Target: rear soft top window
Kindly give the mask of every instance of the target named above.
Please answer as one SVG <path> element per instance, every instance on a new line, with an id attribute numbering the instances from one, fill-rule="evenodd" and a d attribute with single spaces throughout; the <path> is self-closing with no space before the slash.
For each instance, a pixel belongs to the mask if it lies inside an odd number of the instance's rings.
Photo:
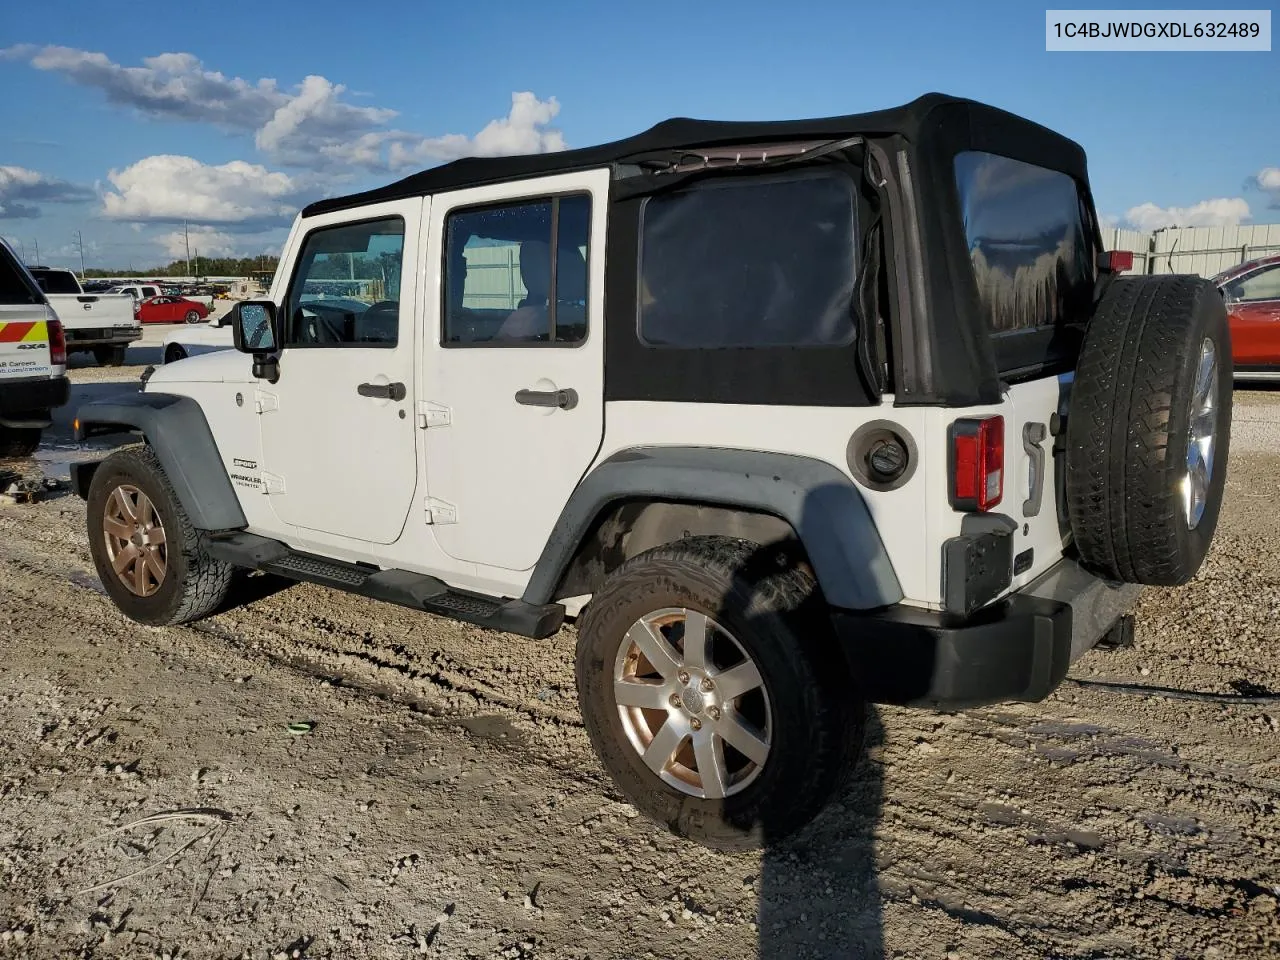
<path id="1" fill-rule="evenodd" d="M 0 305 L 26 305 L 43 303 L 44 299 L 38 288 L 32 284 L 23 270 L 4 247 L 0 245 Z"/>
<path id="2" fill-rule="evenodd" d="M 1076 180 L 1067 174 L 991 153 L 968 151 L 955 155 L 955 172 L 966 239 L 979 293 L 982 313 L 993 336 L 1001 373 L 1074 359 L 1079 343 L 1079 331 L 1089 318 L 1096 275 L 1089 228 Z"/>
<path id="3" fill-rule="evenodd" d="M 855 333 L 853 310 L 857 256 L 857 228 L 853 179 L 843 172 L 809 171 L 784 175 L 719 178 L 647 199 L 642 216 L 638 301 L 640 338 L 646 345 L 688 348 L 835 346 L 850 343 Z"/>

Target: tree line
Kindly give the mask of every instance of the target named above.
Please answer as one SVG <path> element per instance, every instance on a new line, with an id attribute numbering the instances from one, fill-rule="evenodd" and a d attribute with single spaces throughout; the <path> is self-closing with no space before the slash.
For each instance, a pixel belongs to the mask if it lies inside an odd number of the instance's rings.
<path id="1" fill-rule="evenodd" d="M 275 273 L 280 257 L 272 255 L 262 255 L 255 257 L 231 258 L 205 257 L 194 258 L 189 262 L 185 259 L 177 259 L 164 266 L 149 268 L 125 270 L 114 270 L 102 268 L 88 268 L 85 272 L 85 277 L 122 277 L 126 276 L 143 277 L 186 276 L 192 275 L 205 276 L 249 276 L 262 273 Z"/>

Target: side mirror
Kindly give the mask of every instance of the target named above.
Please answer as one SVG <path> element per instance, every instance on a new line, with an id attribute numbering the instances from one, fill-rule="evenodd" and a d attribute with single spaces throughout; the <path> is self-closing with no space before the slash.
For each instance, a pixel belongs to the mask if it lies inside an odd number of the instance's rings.
<path id="1" fill-rule="evenodd" d="M 231 310 L 229 318 L 232 328 L 234 346 L 237 351 L 253 354 L 253 375 L 260 379 L 265 379 L 273 383 L 279 379 L 279 362 L 274 355 L 277 348 L 275 304 L 269 301 L 246 301 L 238 304 Z"/>

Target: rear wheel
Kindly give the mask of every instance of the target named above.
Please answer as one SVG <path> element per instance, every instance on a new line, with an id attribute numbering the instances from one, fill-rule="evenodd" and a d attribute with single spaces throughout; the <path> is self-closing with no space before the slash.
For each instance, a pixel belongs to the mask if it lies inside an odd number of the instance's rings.
<path id="1" fill-rule="evenodd" d="M 100 366 L 121 366 L 125 363 L 127 345 L 107 345 L 93 348 L 93 355 Z"/>
<path id="2" fill-rule="evenodd" d="M 598 755 L 624 794 L 642 812 L 677 834 L 718 849 L 751 849 L 784 838 L 804 826 L 823 809 L 850 769 L 860 747 L 865 708 L 854 696 L 825 621 L 821 598 L 808 574 L 779 566 L 778 554 L 746 541 L 702 536 L 660 546 L 628 561 L 604 583 L 581 622 L 577 652 L 579 699 L 588 733 Z"/>
<path id="3" fill-rule="evenodd" d="M 1075 376 L 1067 425 L 1066 501 L 1075 543 L 1083 563 L 1112 580 L 1172 587 L 1189 581 L 1201 566 L 1215 531 L 1226 478 L 1232 399 L 1232 356 L 1225 306 L 1212 283 L 1194 276 L 1120 278 L 1112 283 L 1090 322 Z"/>
<path id="4" fill-rule="evenodd" d="M 131 619 L 149 625 L 170 625 L 197 619 L 215 610 L 225 597 L 232 578 L 233 567 L 208 555 L 205 534 L 195 529 L 172 489 L 154 453 L 148 447 L 133 447 L 113 453 L 94 473 L 88 496 L 87 519 L 91 554 L 104 587 L 115 604 Z"/>
<path id="5" fill-rule="evenodd" d="M 42 432 L 41 428 L 21 428 L 0 426 L 0 457 L 16 458 L 29 456 L 38 448 Z"/>
<path id="6" fill-rule="evenodd" d="M 165 349 L 164 360 L 165 363 L 172 363 L 188 357 L 187 351 L 179 344 L 171 344 Z"/>

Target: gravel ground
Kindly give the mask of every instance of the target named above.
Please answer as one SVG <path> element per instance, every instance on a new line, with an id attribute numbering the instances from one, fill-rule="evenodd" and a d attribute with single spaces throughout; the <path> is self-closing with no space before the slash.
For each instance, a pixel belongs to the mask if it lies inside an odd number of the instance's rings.
<path id="1" fill-rule="evenodd" d="M 670 837 L 622 802 L 594 759 L 575 709 L 571 627 L 546 642 L 506 636 L 305 585 L 247 579 L 237 605 L 198 625 L 153 630 L 127 622 L 102 595 L 88 555 L 83 504 L 69 494 L 0 510 L 0 957 L 666 958 L 937 957 L 1256 957 L 1280 955 L 1280 702 L 1250 703 L 1238 696 L 1280 689 L 1280 392 L 1242 393 L 1224 516 L 1210 561 L 1186 589 L 1148 592 L 1139 609 L 1136 649 L 1089 654 L 1050 700 L 949 714 L 876 709 L 868 753 L 842 801 L 791 845 L 759 855 L 722 855 Z M 141 368 L 76 370 L 77 389 L 130 389 Z M 1101 682 L 1221 694 L 1238 699 L 1191 699 L 1097 686 Z M 82 452 L 56 431 L 41 461 L 47 470 Z M 310 734 L 289 735 L 292 721 L 312 722 Z"/>

